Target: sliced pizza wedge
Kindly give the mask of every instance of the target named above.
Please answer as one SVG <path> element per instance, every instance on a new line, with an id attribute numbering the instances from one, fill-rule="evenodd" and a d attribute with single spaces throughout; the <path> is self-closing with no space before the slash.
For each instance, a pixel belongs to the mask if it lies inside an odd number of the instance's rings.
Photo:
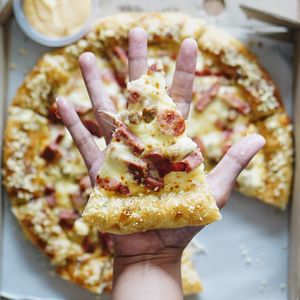
<path id="1" fill-rule="evenodd" d="M 106 152 L 105 160 L 98 174 L 95 188 L 83 213 L 82 217 L 85 222 L 102 230 L 113 233 L 122 234 L 144 231 L 152 229 L 175 228 L 186 226 L 202 226 L 220 219 L 220 214 L 214 198 L 206 182 L 202 154 L 196 143 L 186 135 L 186 122 L 167 93 L 167 86 L 162 72 L 153 67 L 148 73 L 137 80 L 128 83 L 128 109 L 114 117 L 115 129 L 112 140 Z"/>

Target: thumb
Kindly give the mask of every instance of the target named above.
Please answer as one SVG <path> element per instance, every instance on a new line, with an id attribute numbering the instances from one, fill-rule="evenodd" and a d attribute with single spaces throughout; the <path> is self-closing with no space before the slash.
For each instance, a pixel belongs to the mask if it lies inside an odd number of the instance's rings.
<path id="1" fill-rule="evenodd" d="M 265 139 L 261 135 L 257 134 L 251 134 L 251 135 L 244 137 L 235 143 L 227 152 L 221 160 L 213 170 L 209 173 L 207 177 L 207 181 L 212 190 L 217 202 L 217 204 L 221 209 L 226 203 L 229 195 L 235 183 L 238 176 L 241 172 L 255 155 L 265 144 Z"/>

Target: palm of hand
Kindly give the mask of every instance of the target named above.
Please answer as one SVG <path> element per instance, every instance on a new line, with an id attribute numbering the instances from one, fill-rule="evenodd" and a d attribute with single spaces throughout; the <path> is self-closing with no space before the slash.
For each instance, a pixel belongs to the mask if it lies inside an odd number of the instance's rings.
<path id="1" fill-rule="evenodd" d="M 224 206 L 238 175 L 264 144 L 264 139 L 260 136 L 255 134 L 243 138 L 231 147 L 219 163 L 207 176 L 207 180 L 220 208 Z M 126 256 L 131 256 L 143 254 L 153 254 L 158 253 L 168 248 L 183 250 L 184 248 L 201 228 L 197 227 L 185 227 L 178 229 L 155 230 L 128 235 L 111 235 L 117 255 Z M 187 38 L 181 45 L 177 59 L 176 68 L 171 89 L 170 95 L 185 118 L 188 116 L 189 108 L 192 94 L 197 54 L 197 45 L 195 41 Z M 70 132 L 86 164 L 92 183 L 95 183 L 96 175 L 102 164 L 105 154 L 99 150 L 91 135 L 82 124 L 73 107 L 62 98 L 57 98 L 57 104 L 62 120 Z M 104 133 L 106 140 L 109 141 L 111 136 L 111 130 L 105 121 L 100 111 L 115 111 L 114 105 L 107 94 L 102 84 L 94 55 L 90 53 L 83 53 L 79 60 L 83 77 L 92 102 L 93 108 L 96 118 Z M 129 80 L 137 79 L 147 71 L 147 36 L 144 30 L 140 28 L 134 28 L 129 35 Z"/>

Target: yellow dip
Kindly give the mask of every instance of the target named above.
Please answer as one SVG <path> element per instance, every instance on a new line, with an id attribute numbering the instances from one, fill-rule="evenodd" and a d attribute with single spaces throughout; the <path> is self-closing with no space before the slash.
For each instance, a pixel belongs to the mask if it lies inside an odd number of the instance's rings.
<path id="1" fill-rule="evenodd" d="M 71 35 L 79 31 L 87 21 L 91 13 L 91 0 L 24 0 L 23 3 L 24 12 L 29 23 L 39 32 L 49 37 L 57 38 Z"/>

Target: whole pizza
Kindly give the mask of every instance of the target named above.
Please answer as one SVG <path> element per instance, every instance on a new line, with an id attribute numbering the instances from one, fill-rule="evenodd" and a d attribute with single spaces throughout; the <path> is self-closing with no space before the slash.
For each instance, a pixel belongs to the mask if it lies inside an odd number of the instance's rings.
<path id="1" fill-rule="evenodd" d="M 94 119 L 89 98 L 82 79 L 78 63 L 78 56 L 87 50 L 96 54 L 101 77 L 107 91 L 119 111 L 125 110 L 127 101 L 126 87 L 128 82 L 127 36 L 131 28 L 141 25 L 148 33 L 149 65 L 160 60 L 169 85 L 174 71 L 179 44 L 187 37 L 193 37 L 198 43 L 199 48 L 193 98 L 187 129 L 188 134 L 197 144 L 205 158 L 205 166 L 208 171 L 220 160 L 230 146 L 241 137 L 256 132 L 266 137 L 266 145 L 255 157 L 237 179 L 236 189 L 246 195 L 251 196 L 279 208 L 284 209 L 288 203 L 292 176 L 293 147 L 292 142 L 292 128 L 282 103 L 278 89 L 254 56 L 237 40 L 208 25 L 204 21 L 176 13 L 125 13 L 101 19 L 85 37 L 74 44 L 44 55 L 26 77 L 9 108 L 9 116 L 5 134 L 4 153 L 4 183 L 9 193 L 14 213 L 27 237 L 49 258 L 60 276 L 96 293 L 111 291 L 113 247 L 108 235 L 90 227 L 79 219 L 91 192 L 91 187 L 83 161 L 72 140 L 57 114 L 55 99 L 60 94 L 73 104 L 83 123 L 92 134 L 101 150 L 106 146 L 101 130 Z M 191 252 L 189 248 L 184 254 L 182 268 L 184 293 L 188 294 L 201 291 L 201 285 L 190 259 Z"/>

